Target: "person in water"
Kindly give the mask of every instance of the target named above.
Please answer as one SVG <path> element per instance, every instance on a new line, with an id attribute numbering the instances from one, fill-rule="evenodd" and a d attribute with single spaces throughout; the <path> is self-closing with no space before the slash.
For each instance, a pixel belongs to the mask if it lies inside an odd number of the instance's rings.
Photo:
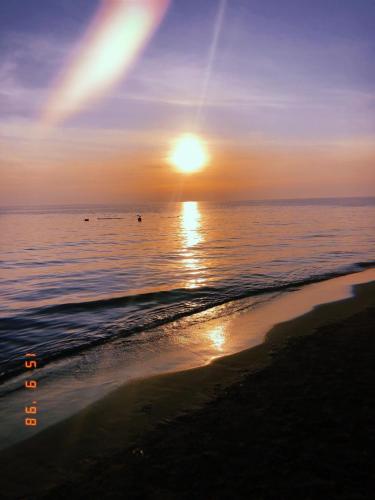
<path id="1" fill-rule="evenodd" d="M 142 218 L 141 215 L 138 214 L 137 217 L 138 222 L 142 222 Z"/>

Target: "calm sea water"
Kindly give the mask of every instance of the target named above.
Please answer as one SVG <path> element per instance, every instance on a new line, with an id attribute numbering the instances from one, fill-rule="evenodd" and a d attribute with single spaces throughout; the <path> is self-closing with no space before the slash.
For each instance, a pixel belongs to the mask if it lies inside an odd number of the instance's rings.
<path id="1" fill-rule="evenodd" d="M 58 357 L 65 357 L 99 343 L 127 337 L 131 343 L 133 334 L 231 300 L 355 271 L 375 263 L 375 198 L 241 202 L 220 204 L 197 202 L 116 207 L 112 206 L 35 208 L 2 208 L 0 214 L 2 294 L 0 314 L 1 343 L 0 360 L 0 377 L 4 379 L 16 374 L 22 366 L 20 362 L 26 352 L 38 352 L 39 363 L 46 364 Z M 137 222 L 136 213 L 142 213 L 143 221 Z"/>

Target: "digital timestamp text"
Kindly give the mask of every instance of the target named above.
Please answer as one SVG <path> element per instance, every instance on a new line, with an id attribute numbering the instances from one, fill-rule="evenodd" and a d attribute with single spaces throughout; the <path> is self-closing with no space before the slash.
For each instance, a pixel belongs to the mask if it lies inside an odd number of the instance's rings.
<path id="1" fill-rule="evenodd" d="M 25 414 L 24 421 L 25 426 L 33 426 L 33 427 L 38 425 L 38 420 L 37 415 L 38 411 L 37 402 L 35 397 L 36 391 L 38 385 L 38 381 L 32 378 L 27 378 L 25 381 L 25 388 L 29 393 L 30 399 L 32 400 L 30 406 L 25 406 L 24 411 Z M 25 358 L 24 365 L 27 370 L 32 370 L 30 377 L 34 371 L 38 367 L 38 363 L 37 358 L 35 353 L 26 353 Z"/>

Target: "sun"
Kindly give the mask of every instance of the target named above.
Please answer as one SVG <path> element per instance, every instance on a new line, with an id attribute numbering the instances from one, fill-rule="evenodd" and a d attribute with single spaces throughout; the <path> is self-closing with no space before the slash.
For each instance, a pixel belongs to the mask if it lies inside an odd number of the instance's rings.
<path id="1" fill-rule="evenodd" d="M 179 172 L 188 174 L 200 171 L 206 166 L 209 160 L 209 157 L 205 147 L 204 141 L 199 136 L 192 134 L 185 134 L 176 138 L 168 158 L 169 161 Z"/>

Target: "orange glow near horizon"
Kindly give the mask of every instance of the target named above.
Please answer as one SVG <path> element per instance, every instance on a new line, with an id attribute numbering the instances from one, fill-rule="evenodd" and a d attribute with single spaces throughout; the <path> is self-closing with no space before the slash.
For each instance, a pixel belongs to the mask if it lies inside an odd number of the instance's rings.
<path id="1" fill-rule="evenodd" d="M 95 17 L 91 23 L 84 38 L 75 54 L 73 59 L 64 71 L 52 92 L 42 117 L 43 121 L 48 124 L 55 124 L 78 111 L 92 101 L 106 93 L 120 78 L 124 77 L 162 20 L 169 4 L 169 0 L 102 0 L 101 4 Z"/>

